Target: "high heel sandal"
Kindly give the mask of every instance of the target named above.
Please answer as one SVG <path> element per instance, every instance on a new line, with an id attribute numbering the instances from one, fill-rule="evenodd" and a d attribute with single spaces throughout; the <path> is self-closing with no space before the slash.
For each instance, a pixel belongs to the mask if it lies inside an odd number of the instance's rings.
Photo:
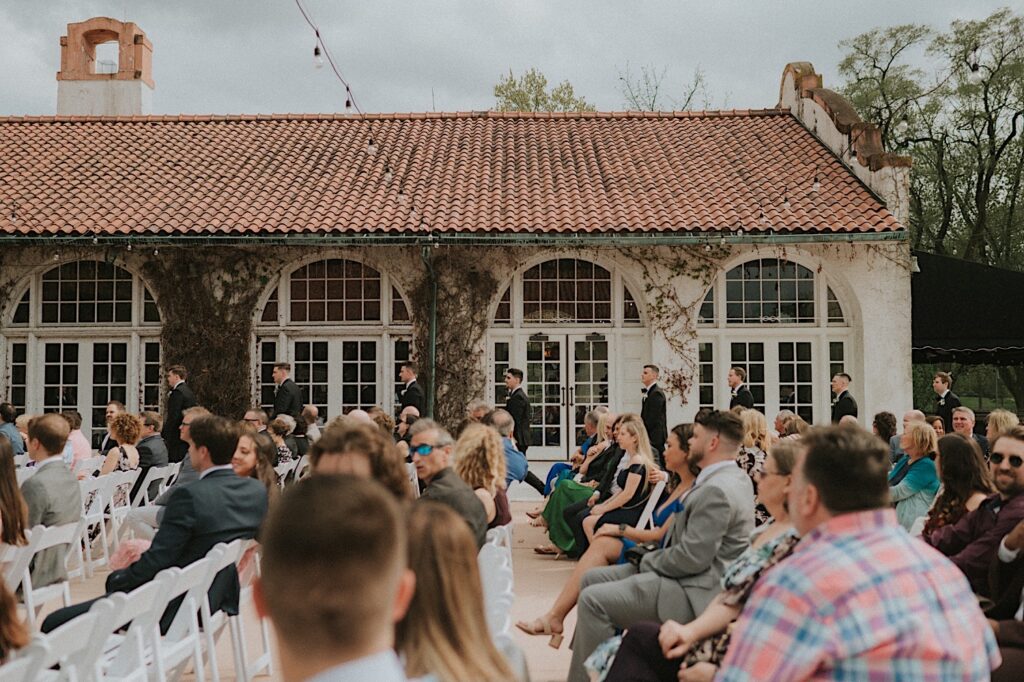
<path id="1" fill-rule="evenodd" d="M 555 649 L 559 649 L 563 641 L 563 633 L 553 631 L 551 624 L 547 621 L 539 618 L 530 623 L 520 621 L 516 623 L 516 627 L 528 635 L 537 636 L 537 635 L 550 636 L 549 646 Z"/>
<path id="2" fill-rule="evenodd" d="M 543 510 L 534 510 L 532 511 L 527 511 L 526 514 L 530 519 L 536 519 L 541 515 Z"/>

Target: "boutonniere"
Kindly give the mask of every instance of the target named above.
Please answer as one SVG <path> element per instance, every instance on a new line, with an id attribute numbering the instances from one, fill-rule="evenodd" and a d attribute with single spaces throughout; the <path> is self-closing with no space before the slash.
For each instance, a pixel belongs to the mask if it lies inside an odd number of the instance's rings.
<path id="1" fill-rule="evenodd" d="M 737 396 L 737 392 L 734 388 L 732 391 L 731 389 L 731 397 L 735 397 Z"/>
<path id="2" fill-rule="evenodd" d="M 838 397 L 832 399 L 831 404 L 833 407 L 837 405 L 838 399 Z"/>
<path id="3" fill-rule="evenodd" d="M 946 403 L 944 398 L 940 398 L 938 402 L 939 405 L 941 406 L 945 406 Z"/>

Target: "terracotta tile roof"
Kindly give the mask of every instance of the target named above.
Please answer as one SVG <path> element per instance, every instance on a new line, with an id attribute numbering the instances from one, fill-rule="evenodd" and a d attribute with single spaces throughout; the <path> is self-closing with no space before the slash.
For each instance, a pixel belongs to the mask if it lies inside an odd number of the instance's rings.
<path id="1" fill-rule="evenodd" d="M 786 110 L 660 113 L 534 114 L 486 112 L 369 115 L 364 119 L 336 115 L 176 116 L 116 118 L 64 117 L 0 117 L 0 234 L 41 235 L 172 235 L 383 232 L 410 233 L 430 229 L 447 232 L 682 232 L 724 230 L 795 232 L 877 232 L 903 229 L 882 203 Z M 379 149 L 388 151 L 395 176 L 390 186 L 385 184 L 383 150 L 371 157 L 366 149 L 371 130 Z M 423 217 L 421 222 L 397 194 L 400 181 Z M 816 170 L 821 190 L 811 191 Z"/>

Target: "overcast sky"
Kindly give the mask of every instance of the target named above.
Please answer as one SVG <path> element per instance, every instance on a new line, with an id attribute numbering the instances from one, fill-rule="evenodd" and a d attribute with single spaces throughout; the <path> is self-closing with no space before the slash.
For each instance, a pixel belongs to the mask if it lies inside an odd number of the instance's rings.
<path id="1" fill-rule="evenodd" d="M 502 74 L 537 66 L 553 84 L 566 79 L 599 110 L 624 109 L 618 76 L 627 64 L 668 69 L 664 90 L 680 94 L 696 66 L 704 70 L 716 107 L 759 108 L 776 104 L 781 70 L 789 61 L 811 61 L 824 76 L 826 87 L 838 86 L 836 67 L 842 55 L 837 42 L 878 26 L 917 22 L 945 30 L 953 19 L 983 18 L 1001 5 L 1024 9 L 1022 0 L 304 0 L 365 111 L 485 110 L 494 106 L 493 87 Z M 327 69 L 313 68 L 314 37 L 291 0 L 0 0 L 0 115 L 51 115 L 55 112 L 60 39 L 68 24 L 99 15 L 137 22 L 153 43 L 154 80 L 153 113 L 306 113 L 343 111 L 344 92 Z"/>

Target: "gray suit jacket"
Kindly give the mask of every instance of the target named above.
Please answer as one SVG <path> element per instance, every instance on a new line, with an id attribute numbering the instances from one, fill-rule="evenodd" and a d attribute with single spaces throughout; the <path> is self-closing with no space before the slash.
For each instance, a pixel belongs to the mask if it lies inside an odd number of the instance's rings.
<path id="1" fill-rule="evenodd" d="M 744 471 L 737 466 L 717 469 L 685 498 L 683 511 L 676 516 L 665 548 L 648 553 L 641 562 L 640 573 L 653 572 L 661 577 L 657 595 L 651 595 L 657 600 L 659 617 L 668 620 L 673 612 L 672 604 L 678 600 L 688 600 L 695 614 L 701 614 L 721 588 L 720 583 L 725 567 L 742 553 L 749 545 L 749 538 L 754 526 L 754 496 L 751 481 Z"/>
<path id="2" fill-rule="evenodd" d="M 57 459 L 46 463 L 22 485 L 22 493 L 28 505 L 28 524 L 30 528 L 40 524 L 49 527 L 79 522 L 82 512 L 82 503 L 79 482 L 61 460 Z M 41 587 L 65 580 L 67 576 L 64 560 L 67 553 L 67 546 L 58 546 L 40 552 L 33 561 L 31 575 L 33 587 Z"/>

